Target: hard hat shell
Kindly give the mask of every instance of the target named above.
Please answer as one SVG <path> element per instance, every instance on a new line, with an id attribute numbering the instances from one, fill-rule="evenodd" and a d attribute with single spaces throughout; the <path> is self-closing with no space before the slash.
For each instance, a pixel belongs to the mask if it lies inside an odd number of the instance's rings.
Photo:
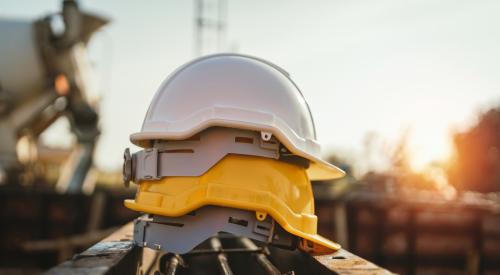
<path id="1" fill-rule="evenodd" d="M 166 177 L 160 180 L 146 181 L 140 182 L 135 200 L 125 200 L 125 206 L 133 210 L 158 215 L 170 217 L 179 217 L 207 205 L 211 205 L 256 211 L 257 219 L 263 219 L 268 214 L 286 231 L 307 241 L 304 249 L 314 254 L 324 254 L 332 252 L 341 247 L 337 244 L 317 235 L 317 218 L 314 214 L 314 202 L 311 185 L 305 168 L 277 160 L 262 157 L 230 154 L 201 176 L 195 177 Z"/>
<path id="2" fill-rule="evenodd" d="M 250 56 L 235 54 L 218 54 L 199 58 L 179 68 L 166 79 L 154 96 L 143 123 L 141 131 L 130 136 L 131 141 L 138 146 L 146 148 L 151 147 L 153 140 L 179 140 L 186 139 L 210 127 L 217 126 L 267 132 L 272 134 L 289 150 L 295 154 L 310 160 L 311 164 L 307 172 L 311 180 L 321 180 L 339 178 L 345 174 L 342 170 L 321 159 L 319 145 L 316 140 L 315 128 L 309 108 L 299 89 L 284 70 L 269 62 Z"/>

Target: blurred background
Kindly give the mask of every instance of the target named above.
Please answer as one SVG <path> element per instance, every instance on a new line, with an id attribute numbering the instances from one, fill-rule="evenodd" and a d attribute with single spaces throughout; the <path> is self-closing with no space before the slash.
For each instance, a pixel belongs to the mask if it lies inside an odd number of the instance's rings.
<path id="1" fill-rule="evenodd" d="M 313 112 L 319 140 L 328 159 L 346 170 L 349 176 L 335 182 L 314 185 L 320 233 L 339 242 L 350 251 L 400 274 L 500 274 L 500 83 L 500 1 L 348 1 L 236 0 L 90 1 L 29 0 L 21 1 L 7 0 L 0 2 L 0 141 L 0 272 L 38 272 L 69 258 L 132 219 L 136 215 L 122 206 L 122 199 L 134 196 L 134 187 L 126 189 L 121 182 L 122 151 L 131 145 L 128 135 L 139 130 L 145 113 L 157 87 L 175 68 L 198 56 L 219 52 L 234 52 L 253 55 L 269 60 L 286 69 L 301 89 Z"/>

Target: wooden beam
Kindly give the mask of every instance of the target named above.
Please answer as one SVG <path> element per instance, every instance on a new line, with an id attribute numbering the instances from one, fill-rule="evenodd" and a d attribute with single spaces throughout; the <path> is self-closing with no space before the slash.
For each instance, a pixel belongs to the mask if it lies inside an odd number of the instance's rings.
<path id="1" fill-rule="evenodd" d="M 121 274 L 125 275 L 130 274 L 136 274 L 139 257 L 139 250 L 134 244 L 132 240 L 133 224 L 129 223 L 101 241 L 80 254 L 76 254 L 71 260 L 66 261 L 59 265 L 47 271 L 45 274 L 66 274 L 70 275 L 79 274 L 85 274 L 108 275 Z"/>
<path id="2" fill-rule="evenodd" d="M 84 252 L 76 255 L 72 259 L 61 264 L 49 270 L 46 274 L 66 274 L 70 275 L 79 274 L 136 274 L 140 259 L 140 249 L 134 245 L 132 240 L 133 228 L 133 223 L 129 223 Z M 314 259 L 329 270 L 334 274 L 363 275 L 383 275 L 392 273 L 376 265 L 345 250 L 341 249 L 335 253 L 329 255 L 319 256 L 315 256 Z"/>

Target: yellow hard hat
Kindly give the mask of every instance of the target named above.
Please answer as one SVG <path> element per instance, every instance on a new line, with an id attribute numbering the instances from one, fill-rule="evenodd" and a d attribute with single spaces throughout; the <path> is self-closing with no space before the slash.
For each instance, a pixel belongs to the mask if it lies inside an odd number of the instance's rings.
<path id="1" fill-rule="evenodd" d="M 339 245 L 322 237 L 317 234 L 317 218 L 314 214 L 314 201 L 310 182 L 305 168 L 298 165 L 263 157 L 229 154 L 201 176 L 180 176 L 168 177 L 158 180 L 145 180 L 140 183 L 135 200 L 125 200 L 125 206 L 133 210 L 168 217 L 179 217 L 207 205 L 213 205 L 255 211 L 257 220 L 262 220 L 268 214 L 286 231 L 303 239 L 299 247 L 313 254 L 323 254 L 332 252 L 340 248 Z"/>

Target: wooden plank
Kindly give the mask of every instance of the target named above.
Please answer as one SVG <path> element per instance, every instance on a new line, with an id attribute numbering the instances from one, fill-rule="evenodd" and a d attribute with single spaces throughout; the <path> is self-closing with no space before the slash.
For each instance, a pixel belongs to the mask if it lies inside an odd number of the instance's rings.
<path id="1" fill-rule="evenodd" d="M 21 244 L 23 250 L 31 253 L 38 252 L 44 252 L 48 251 L 51 252 L 55 251 L 58 255 L 59 262 L 63 261 L 71 257 L 77 247 L 83 248 L 87 247 L 91 245 L 113 232 L 117 228 L 110 228 L 103 230 L 95 231 L 63 238 L 52 239 L 42 240 L 37 240 L 27 241 Z"/>
<path id="2" fill-rule="evenodd" d="M 374 264 L 347 251 L 342 249 L 332 254 L 320 256 L 313 257 L 319 262 L 330 270 L 336 272 L 337 274 L 356 275 L 380 275 L 393 274 L 393 273 Z"/>
<path id="3" fill-rule="evenodd" d="M 133 223 L 129 223 L 84 252 L 75 256 L 72 260 L 67 261 L 58 266 L 51 269 L 45 274 L 68 274 L 72 275 L 79 274 L 136 274 L 137 268 L 140 265 L 139 248 L 134 246 L 132 241 Z M 335 253 L 328 255 L 314 257 L 319 263 L 336 274 L 359 275 L 371 274 L 370 275 L 394 274 L 386 270 L 345 250 L 341 249 Z"/>
<path id="4" fill-rule="evenodd" d="M 139 255 L 139 249 L 135 247 L 132 240 L 133 224 L 129 223 L 82 253 L 76 255 L 71 259 L 47 271 L 45 274 L 69 274 L 73 275 L 80 274 L 105 274 L 109 275 L 116 274 L 136 274 Z"/>

